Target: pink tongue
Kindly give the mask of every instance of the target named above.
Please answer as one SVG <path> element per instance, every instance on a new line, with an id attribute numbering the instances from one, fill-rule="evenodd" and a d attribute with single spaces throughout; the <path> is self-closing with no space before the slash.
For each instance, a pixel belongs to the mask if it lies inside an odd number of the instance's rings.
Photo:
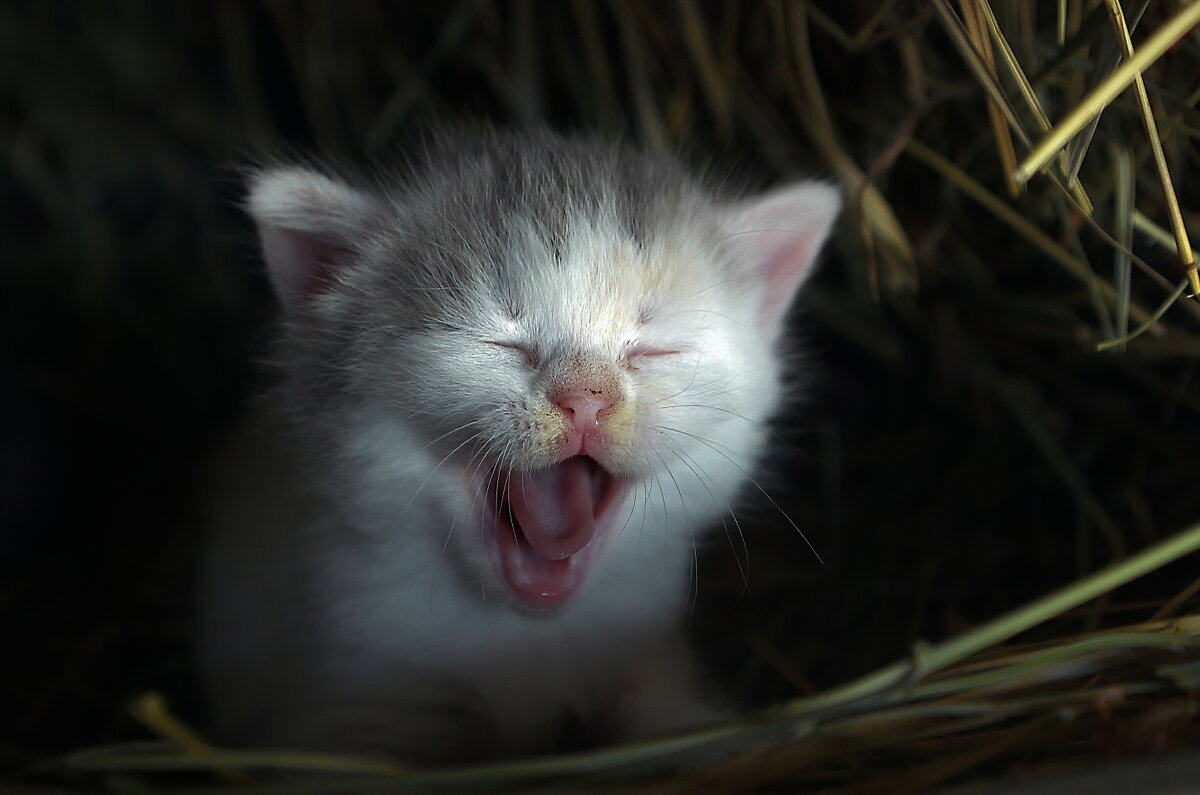
<path id="1" fill-rule="evenodd" d="M 595 531 L 595 499 L 592 470 L 588 460 L 582 457 L 574 457 L 550 468 L 529 472 L 512 471 L 508 489 L 509 504 L 526 540 L 542 556 L 551 560 L 559 560 L 577 553 L 589 543 Z"/>

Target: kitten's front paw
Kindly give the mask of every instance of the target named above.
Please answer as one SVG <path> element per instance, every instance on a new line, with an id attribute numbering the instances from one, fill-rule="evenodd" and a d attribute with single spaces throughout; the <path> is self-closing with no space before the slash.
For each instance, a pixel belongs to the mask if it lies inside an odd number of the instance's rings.
<path id="1" fill-rule="evenodd" d="M 732 709 L 716 705 L 702 696 L 695 664 L 682 644 L 673 645 L 652 656 L 642 657 L 626 683 L 618 701 L 619 706 L 618 721 L 624 739 L 635 740 L 647 739 L 696 729 L 730 720 L 735 714 Z"/>
<path id="2" fill-rule="evenodd" d="M 627 739 L 636 740 L 656 738 L 703 728 L 725 722 L 735 717 L 734 711 L 713 705 L 694 695 L 686 699 L 675 696 L 667 698 L 651 698 L 639 704 L 628 713 L 626 725 Z"/>

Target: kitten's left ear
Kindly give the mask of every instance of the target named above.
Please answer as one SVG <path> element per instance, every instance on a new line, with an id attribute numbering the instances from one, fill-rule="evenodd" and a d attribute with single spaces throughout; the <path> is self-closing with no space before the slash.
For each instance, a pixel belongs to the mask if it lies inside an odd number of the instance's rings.
<path id="1" fill-rule="evenodd" d="M 827 238 L 841 206 L 839 191 L 834 185 L 820 182 L 803 182 L 772 191 L 761 197 L 746 201 L 732 208 L 726 218 L 729 239 L 743 268 L 749 269 L 760 297 L 759 316 L 760 328 L 774 332 L 781 322 L 797 291 L 812 273 L 816 256 Z"/>
<path id="2" fill-rule="evenodd" d="M 285 310 L 295 310 L 304 307 L 312 296 L 326 287 L 330 276 L 351 258 L 379 212 L 378 200 L 372 195 L 321 173 L 301 167 L 277 167 L 255 172 L 250 177 L 246 208 L 256 223 L 271 283 Z"/>

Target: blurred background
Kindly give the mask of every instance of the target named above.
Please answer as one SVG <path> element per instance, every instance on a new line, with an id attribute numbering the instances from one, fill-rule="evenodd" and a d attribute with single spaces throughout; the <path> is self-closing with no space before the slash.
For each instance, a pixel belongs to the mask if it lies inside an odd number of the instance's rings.
<path id="1" fill-rule="evenodd" d="M 1044 594 L 1200 519 L 1196 474 L 1200 304 L 1184 298 L 1148 334 L 1100 353 L 1097 344 L 1137 328 L 1183 278 L 1176 252 L 1143 229 L 1170 229 L 1158 173 L 1133 93 L 1125 92 L 1100 120 L 1086 150 L 1076 151 L 1078 183 L 1036 177 L 1020 192 L 1009 184 L 1011 146 L 1019 159 L 1042 131 L 997 51 L 981 59 L 998 95 L 963 56 L 963 34 L 980 53 L 989 9 L 1051 120 L 1061 118 L 1120 57 L 1103 2 L 993 2 L 457 0 L 433 4 L 275 0 L 116 2 L 0 4 L 0 588 L 0 761 L 17 764 L 77 747 L 146 736 L 126 710 L 132 695 L 159 689 L 182 719 L 203 727 L 203 705 L 188 658 L 189 585 L 198 532 L 195 481 L 215 443 L 235 426 L 254 381 L 273 306 L 250 227 L 240 211 L 240 168 L 264 155 L 386 159 L 422 123 L 478 119 L 624 137 L 757 185 L 810 174 L 840 181 L 849 207 L 794 325 L 811 354 L 802 378 L 804 401 L 784 415 L 761 482 L 780 508 L 755 498 L 739 516 L 745 538 L 717 536 L 705 554 L 691 626 L 719 684 L 749 706 L 829 688 Z M 1197 220 L 1200 59 L 1192 33 L 1145 73 L 1149 99 L 1186 222 Z M 1043 634 L 1143 619 L 1197 576 L 1194 559 L 1165 568 L 1089 610 L 1042 627 Z M 1182 4 L 1125 2 L 1137 42 Z M 1106 234 L 1126 243 L 1137 260 L 1116 256 Z M 780 510 L 808 535 L 820 563 Z M 1131 224 L 1130 200 L 1151 224 Z M 1175 740 L 1196 740 L 1194 723 Z"/>

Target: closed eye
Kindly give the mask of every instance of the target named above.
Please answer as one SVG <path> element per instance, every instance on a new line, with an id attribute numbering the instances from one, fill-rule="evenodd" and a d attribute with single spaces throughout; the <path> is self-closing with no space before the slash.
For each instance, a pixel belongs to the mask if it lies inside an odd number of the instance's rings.
<path id="1" fill-rule="evenodd" d="M 625 357 L 625 364 L 630 369 L 638 369 L 634 363 L 639 360 L 663 358 L 679 354 L 681 350 L 670 348 L 664 348 L 649 346 L 639 346 L 630 350 Z"/>
<path id="2" fill-rule="evenodd" d="M 537 366 L 539 358 L 539 353 L 536 347 L 520 343 L 501 340 L 484 340 L 485 344 L 517 353 L 521 355 L 525 364 L 532 368 Z"/>

